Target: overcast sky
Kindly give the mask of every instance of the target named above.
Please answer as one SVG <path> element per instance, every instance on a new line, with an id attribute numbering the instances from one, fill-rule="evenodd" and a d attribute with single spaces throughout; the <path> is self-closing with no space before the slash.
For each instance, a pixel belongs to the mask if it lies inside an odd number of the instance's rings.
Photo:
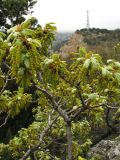
<path id="1" fill-rule="evenodd" d="M 120 0 L 38 0 L 37 4 L 35 5 L 34 10 L 33 16 L 36 16 L 39 21 L 40 24 L 43 25 L 46 23 L 51 22 L 55 22 L 58 29 L 58 31 L 74 31 L 77 29 L 85 28 L 86 26 L 86 20 L 87 15 L 86 11 L 89 10 L 89 15 L 90 27 L 103 28 L 113 29 L 120 28 Z"/>

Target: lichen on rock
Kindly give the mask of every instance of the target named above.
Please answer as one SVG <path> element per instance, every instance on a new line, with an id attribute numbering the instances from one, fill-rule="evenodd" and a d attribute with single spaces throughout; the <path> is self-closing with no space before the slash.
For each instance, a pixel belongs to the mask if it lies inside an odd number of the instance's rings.
<path id="1" fill-rule="evenodd" d="M 92 160 L 120 160 L 120 136 L 117 137 L 117 138 L 110 140 L 103 140 L 101 141 L 93 147 L 91 149 L 88 154 L 88 158 L 92 158 Z"/>

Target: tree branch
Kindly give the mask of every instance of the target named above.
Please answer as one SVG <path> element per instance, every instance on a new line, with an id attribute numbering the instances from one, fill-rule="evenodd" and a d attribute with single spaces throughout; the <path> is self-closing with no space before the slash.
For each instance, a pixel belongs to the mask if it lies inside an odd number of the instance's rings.
<path id="1" fill-rule="evenodd" d="M 79 115 L 79 114 L 85 110 L 85 108 L 79 108 L 75 113 L 75 114 L 71 116 L 71 119 L 73 119 Z"/>
<path id="2" fill-rule="evenodd" d="M 7 75 L 5 82 L 5 83 L 1 91 L 0 90 L 0 95 L 3 93 L 8 83 L 8 77 Z"/>
<path id="3" fill-rule="evenodd" d="M 51 117 L 53 114 L 55 110 L 54 109 L 49 113 L 48 118 L 48 123 L 50 126 L 51 121 Z"/>
<path id="4" fill-rule="evenodd" d="M 81 90 L 80 83 L 80 82 L 76 84 L 78 85 L 75 85 L 76 88 L 78 92 L 78 94 L 83 106 L 86 107 L 86 105 L 81 93 Z M 61 72 L 59 72 L 60 77 L 64 80 L 65 80 L 66 83 L 70 84 L 71 87 L 73 87 L 73 84 L 67 80 L 64 76 L 64 75 L 61 74 Z"/>
<path id="5" fill-rule="evenodd" d="M 79 97 L 84 108 L 85 106 L 86 108 L 86 105 L 81 93 L 81 90 L 80 83 L 81 82 L 77 83 L 76 87 L 78 92 Z"/>
<path id="6" fill-rule="evenodd" d="M 8 117 L 6 117 L 4 122 L 1 126 L 0 124 L 0 128 L 1 128 L 6 125 L 7 121 L 8 121 L 9 115 L 6 116 Z"/>
<path id="7" fill-rule="evenodd" d="M 53 97 L 48 91 L 41 88 L 37 86 L 35 86 L 38 90 L 45 94 L 48 99 L 50 100 L 55 111 L 57 111 L 62 118 L 64 118 L 65 122 L 66 122 L 69 121 L 67 122 L 71 121 L 69 117 L 66 112 L 62 109 L 60 105 L 57 104 Z"/>
<path id="8" fill-rule="evenodd" d="M 6 68 L 10 70 L 10 66 L 8 65 L 6 61 L 3 61 L 3 63 L 6 67 Z"/>
<path id="9" fill-rule="evenodd" d="M 9 70 L 6 77 L 5 78 L 5 83 L 3 87 L 0 92 L 0 95 L 3 93 L 8 83 L 8 81 L 10 81 L 14 79 L 9 79 L 10 71 L 11 70 Z"/>
<path id="10" fill-rule="evenodd" d="M 71 122 L 67 122 L 66 125 L 67 132 L 66 130 L 67 134 L 67 141 L 68 149 L 67 147 L 68 151 L 68 160 L 72 160 L 72 135 L 71 126 Z"/>
<path id="11" fill-rule="evenodd" d="M 48 125 L 49 126 L 44 129 L 46 130 L 43 130 L 43 131 L 40 135 L 39 143 L 35 146 L 32 148 L 28 149 L 28 150 L 22 158 L 21 160 L 25 160 L 33 153 L 37 150 L 39 150 L 40 146 L 43 142 L 45 136 L 52 127 L 54 123 L 55 123 L 59 116 L 59 115 L 50 123 L 52 124 Z"/>

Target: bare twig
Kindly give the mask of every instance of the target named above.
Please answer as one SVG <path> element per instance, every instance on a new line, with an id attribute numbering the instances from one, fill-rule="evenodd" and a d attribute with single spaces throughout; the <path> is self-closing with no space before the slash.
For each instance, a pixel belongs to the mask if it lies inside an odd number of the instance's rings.
<path id="1" fill-rule="evenodd" d="M 62 100 L 62 98 L 61 96 L 58 102 L 58 106 L 61 102 Z"/>
<path id="2" fill-rule="evenodd" d="M 3 93 L 8 83 L 8 81 L 12 80 L 8 78 L 10 74 L 10 70 L 9 70 L 6 77 L 5 78 L 5 83 L 3 87 L 0 92 L 0 95 Z"/>
<path id="3" fill-rule="evenodd" d="M 98 104 L 100 105 L 89 106 L 88 109 L 92 109 L 104 106 L 106 104 Z"/>
<path id="4" fill-rule="evenodd" d="M 10 69 L 10 67 L 5 60 L 3 63 L 6 67 L 8 69 Z"/>
<path id="5" fill-rule="evenodd" d="M 75 114 L 71 116 L 71 119 L 73 119 L 79 115 L 84 109 L 85 111 L 85 108 L 79 108 L 75 113 Z"/>
<path id="6" fill-rule="evenodd" d="M 107 108 L 112 109 L 118 109 L 120 107 L 111 107 L 113 106 L 106 105 Z"/>
<path id="7" fill-rule="evenodd" d="M 79 106 L 73 106 L 73 108 L 68 111 L 67 110 L 68 115 L 69 115 L 76 112 L 79 108 Z"/>
<path id="8" fill-rule="evenodd" d="M 1 91 L 0 90 L 0 95 L 3 93 L 8 83 L 8 77 L 7 75 L 5 83 Z"/>
<path id="9" fill-rule="evenodd" d="M 41 72 L 38 72 L 39 81 L 42 81 L 43 83 L 43 78 Z"/>
<path id="10" fill-rule="evenodd" d="M 52 112 L 49 113 L 48 118 L 48 123 L 50 126 L 51 121 L 51 117 L 53 114 L 55 110 L 53 108 Z"/>
<path id="11" fill-rule="evenodd" d="M 1 128 L 6 125 L 7 121 L 8 121 L 9 115 L 6 116 L 8 117 L 6 117 L 4 122 L 1 126 L 0 124 L 0 128 Z"/>

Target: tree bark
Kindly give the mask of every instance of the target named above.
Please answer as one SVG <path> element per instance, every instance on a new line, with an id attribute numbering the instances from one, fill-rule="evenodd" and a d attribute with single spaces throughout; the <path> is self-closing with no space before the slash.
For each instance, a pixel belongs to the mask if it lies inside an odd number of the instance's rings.
<path id="1" fill-rule="evenodd" d="M 71 122 L 66 122 L 66 126 L 67 132 L 66 130 L 67 134 L 67 160 L 72 160 L 72 137 L 71 126 Z"/>

